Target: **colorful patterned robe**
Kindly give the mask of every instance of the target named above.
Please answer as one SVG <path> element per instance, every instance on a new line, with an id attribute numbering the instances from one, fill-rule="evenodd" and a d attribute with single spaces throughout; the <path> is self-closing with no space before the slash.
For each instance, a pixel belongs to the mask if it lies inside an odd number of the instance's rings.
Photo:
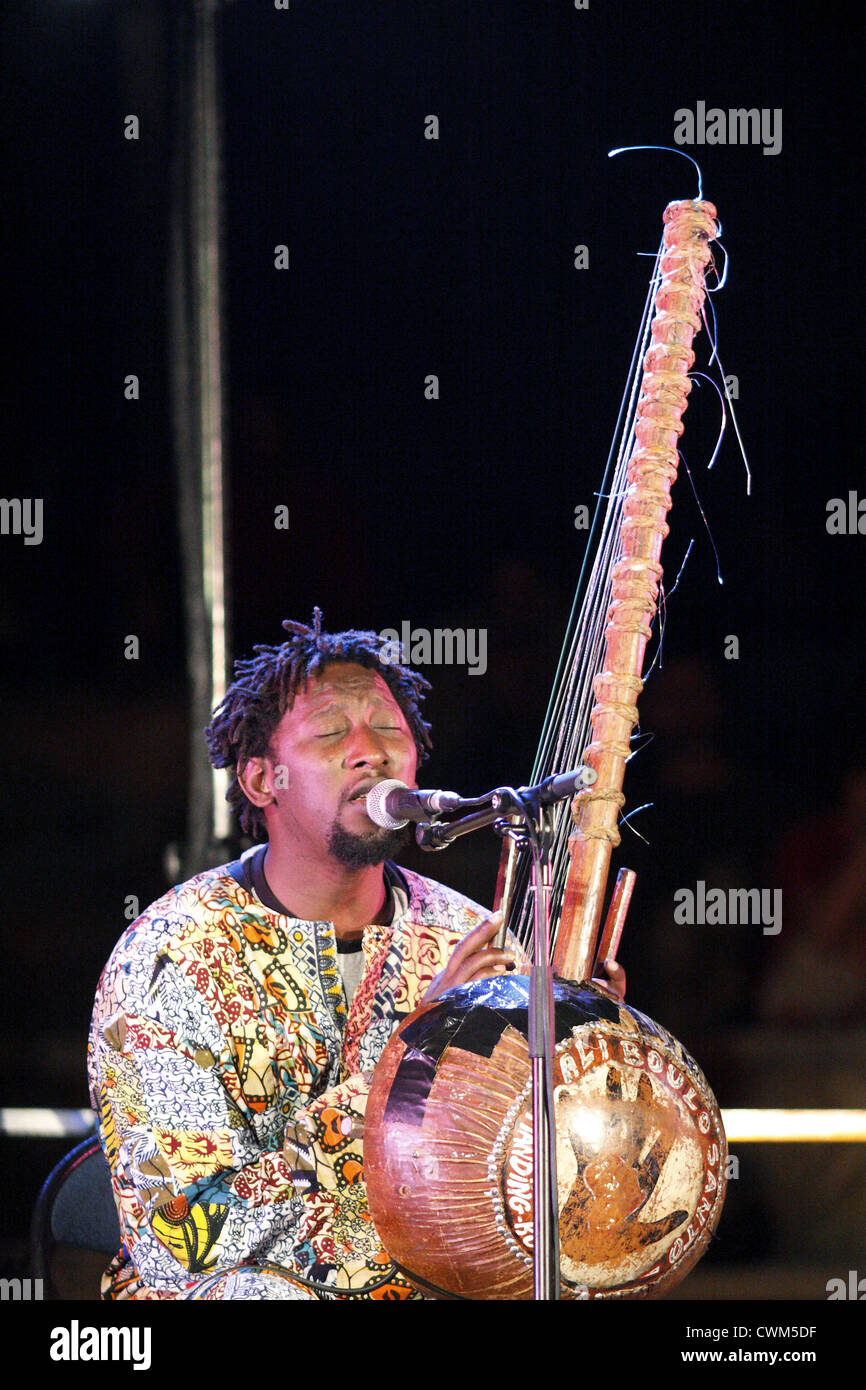
<path id="1" fill-rule="evenodd" d="M 427 878 L 401 869 L 409 890 L 408 907 L 387 926 L 369 925 L 363 934 L 364 973 L 347 1014 L 332 923 L 303 921 L 271 911 L 237 883 L 224 866 L 201 874 L 168 892 L 127 928 L 112 954 L 98 986 L 88 1051 L 91 1098 L 112 1177 L 124 1245 L 103 1279 L 104 1298 L 187 1298 L 217 1270 L 268 1261 L 333 1287 L 336 1297 L 417 1298 L 403 1277 L 382 1280 L 390 1265 L 371 1220 L 363 1180 L 363 1118 L 370 1076 L 396 1024 L 416 1007 L 462 937 L 488 915 L 483 907 Z"/>

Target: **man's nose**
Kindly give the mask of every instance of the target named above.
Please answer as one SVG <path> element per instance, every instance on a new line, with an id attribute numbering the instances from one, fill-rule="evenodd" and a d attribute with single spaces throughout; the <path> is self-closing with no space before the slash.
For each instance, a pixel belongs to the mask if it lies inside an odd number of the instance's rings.
<path id="1" fill-rule="evenodd" d="M 388 755 L 385 743 L 376 732 L 367 726 L 361 725 L 354 730 L 346 760 L 353 766 L 368 764 L 372 766 L 384 765 L 388 760 Z"/>

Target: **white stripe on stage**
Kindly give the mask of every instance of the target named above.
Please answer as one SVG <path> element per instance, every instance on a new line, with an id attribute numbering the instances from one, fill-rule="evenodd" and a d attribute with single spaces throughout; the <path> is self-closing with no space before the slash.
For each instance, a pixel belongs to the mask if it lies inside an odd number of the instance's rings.
<path id="1" fill-rule="evenodd" d="M 94 1113 L 88 1109 L 40 1108 L 0 1108 L 0 1134 L 18 1138 L 30 1138 L 83 1137 L 95 1129 Z"/>
<path id="2" fill-rule="evenodd" d="M 755 1142 L 866 1142 L 866 1110 L 796 1109 L 726 1109 L 721 1112 L 727 1138 L 732 1143 Z M 0 1108 L 0 1135 L 18 1138 L 84 1137 L 94 1129 L 94 1115 L 89 1109 L 34 1108 Z"/>

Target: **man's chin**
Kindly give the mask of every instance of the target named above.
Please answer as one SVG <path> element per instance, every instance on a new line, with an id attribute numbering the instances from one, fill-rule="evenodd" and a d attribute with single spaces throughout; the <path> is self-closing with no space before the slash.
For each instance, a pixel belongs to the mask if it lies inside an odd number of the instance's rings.
<path id="1" fill-rule="evenodd" d="M 377 828 L 366 834 L 356 834 L 345 829 L 337 820 L 331 827 L 328 844 L 330 854 L 339 862 L 347 867 L 358 868 L 373 866 L 393 857 L 409 841 L 409 827 L 393 830 Z"/>

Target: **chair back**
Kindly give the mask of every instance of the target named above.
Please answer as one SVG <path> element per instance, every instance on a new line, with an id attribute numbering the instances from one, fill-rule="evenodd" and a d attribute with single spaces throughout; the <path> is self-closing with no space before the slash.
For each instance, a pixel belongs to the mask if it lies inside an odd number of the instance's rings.
<path id="1" fill-rule="evenodd" d="M 116 1254 L 121 1244 L 118 1219 L 112 1191 L 109 1170 L 97 1136 L 93 1134 L 80 1143 L 62 1158 L 46 1179 L 35 1205 L 31 1227 L 31 1267 L 33 1278 L 42 1280 L 45 1298 L 75 1297 L 75 1293 L 59 1292 L 59 1284 L 69 1282 L 70 1270 L 73 1283 L 79 1273 L 89 1283 L 97 1269 L 104 1269 L 110 1256 Z M 92 1296 L 98 1297 L 98 1281 Z M 81 1259 L 74 1259 L 75 1252 L 81 1252 Z M 63 1264 L 62 1277 L 58 1265 Z"/>

